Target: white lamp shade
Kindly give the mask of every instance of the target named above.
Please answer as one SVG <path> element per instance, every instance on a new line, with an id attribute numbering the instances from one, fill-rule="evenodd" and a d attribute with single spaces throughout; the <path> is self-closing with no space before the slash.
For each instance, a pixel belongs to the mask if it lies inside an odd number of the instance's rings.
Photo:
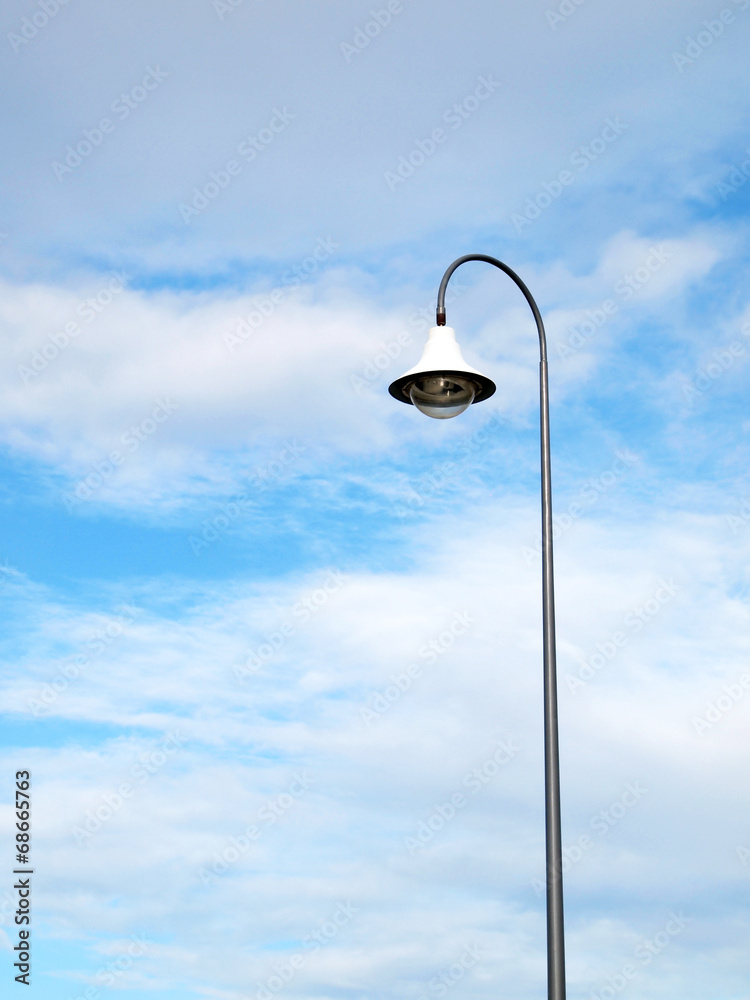
<path id="1" fill-rule="evenodd" d="M 473 402 L 478 402 L 490 397 L 495 392 L 496 387 L 493 381 L 466 363 L 456 340 L 454 328 L 446 326 L 433 326 L 429 332 L 429 337 L 419 361 L 414 367 L 390 385 L 389 392 L 394 398 L 412 405 L 411 390 L 416 380 L 431 377 L 444 377 L 457 376 L 470 381 L 475 387 Z"/>

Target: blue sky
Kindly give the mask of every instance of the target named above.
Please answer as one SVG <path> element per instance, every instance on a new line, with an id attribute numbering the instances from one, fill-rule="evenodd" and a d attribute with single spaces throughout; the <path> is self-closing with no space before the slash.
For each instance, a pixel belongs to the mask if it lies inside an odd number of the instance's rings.
<path id="1" fill-rule="evenodd" d="M 462 253 L 494 254 L 520 273 L 541 306 L 549 339 L 569 997 L 584 1000 L 750 1000 L 747 949 L 750 828 L 745 760 L 750 707 L 748 410 L 750 133 L 747 125 L 749 1 L 472 3 L 215 0 L 97 5 L 90 0 L 11 0 L 3 6 L 0 249 L 0 437 L 3 595 L 0 940 L 12 988 L 12 792 L 16 769 L 32 771 L 34 886 L 32 998 L 404 1000 L 542 996 L 545 978 L 537 367 L 534 321 L 513 283 L 483 264 L 466 265 L 452 279 L 447 311 L 468 362 L 494 379 L 498 393 L 453 421 L 432 421 L 389 397 L 386 386 L 419 359 L 443 270 Z"/>

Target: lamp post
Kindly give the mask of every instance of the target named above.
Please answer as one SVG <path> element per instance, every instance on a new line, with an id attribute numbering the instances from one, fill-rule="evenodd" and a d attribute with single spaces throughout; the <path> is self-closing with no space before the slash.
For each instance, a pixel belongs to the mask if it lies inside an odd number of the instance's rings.
<path id="1" fill-rule="evenodd" d="M 541 443 L 542 558 L 544 707 L 546 870 L 548 1000 L 565 1000 L 565 972 L 559 762 L 552 530 L 551 478 L 548 383 L 546 338 L 541 314 L 528 288 L 514 271 L 496 258 L 480 254 L 464 255 L 454 261 L 445 272 L 438 291 L 436 325 L 430 330 L 428 342 L 418 364 L 389 387 L 390 394 L 402 402 L 413 404 L 428 416 L 441 419 L 457 416 L 472 404 L 490 397 L 497 389 L 492 380 L 467 365 L 462 356 L 452 328 L 446 326 L 445 293 L 450 277 L 459 266 L 470 261 L 482 261 L 498 267 L 513 280 L 526 298 L 536 322 L 540 347 L 540 419 Z"/>

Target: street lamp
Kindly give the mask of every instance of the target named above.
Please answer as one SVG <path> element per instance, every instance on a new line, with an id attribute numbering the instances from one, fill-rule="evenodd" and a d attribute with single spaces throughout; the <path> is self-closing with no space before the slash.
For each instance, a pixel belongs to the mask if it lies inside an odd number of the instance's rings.
<path id="1" fill-rule="evenodd" d="M 450 277 L 459 266 L 470 261 L 482 261 L 493 265 L 507 274 L 521 290 L 530 307 L 536 322 L 540 347 L 540 418 L 541 442 L 542 557 L 544 701 L 546 873 L 548 1000 L 565 1000 L 565 971 L 558 729 L 552 532 L 551 478 L 548 383 L 546 337 L 540 312 L 528 288 L 515 272 L 496 258 L 480 254 L 464 255 L 454 261 L 445 272 L 438 291 L 436 325 L 430 330 L 428 342 L 418 364 L 390 385 L 389 391 L 397 400 L 414 405 L 428 416 L 445 419 L 458 415 L 472 404 L 490 397 L 496 388 L 492 380 L 467 365 L 462 356 L 452 328 L 446 326 L 445 293 Z"/>

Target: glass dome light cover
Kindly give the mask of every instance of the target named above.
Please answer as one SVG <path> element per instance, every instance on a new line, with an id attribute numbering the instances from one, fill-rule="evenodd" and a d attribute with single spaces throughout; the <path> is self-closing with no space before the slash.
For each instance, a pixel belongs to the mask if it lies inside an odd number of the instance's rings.
<path id="1" fill-rule="evenodd" d="M 495 382 L 467 364 L 456 341 L 454 328 L 446 326 L 435 326 L 430 329 L 428 338 L 420 362 L 389 386 L 389 392 L 394 398 L 415 406 L 413 396 L 421 397 L 423 405 L 415 404 L 429 416 L 442 417 L 456 416 L 470 405 L 488 398 L 496 391 Z M 436 390 L 434 404 L 430 406 L 429 397 L 432 390 Z M 468 395 L 473 387 L 473 397 L 467 401 L 462 389 Z"/>

